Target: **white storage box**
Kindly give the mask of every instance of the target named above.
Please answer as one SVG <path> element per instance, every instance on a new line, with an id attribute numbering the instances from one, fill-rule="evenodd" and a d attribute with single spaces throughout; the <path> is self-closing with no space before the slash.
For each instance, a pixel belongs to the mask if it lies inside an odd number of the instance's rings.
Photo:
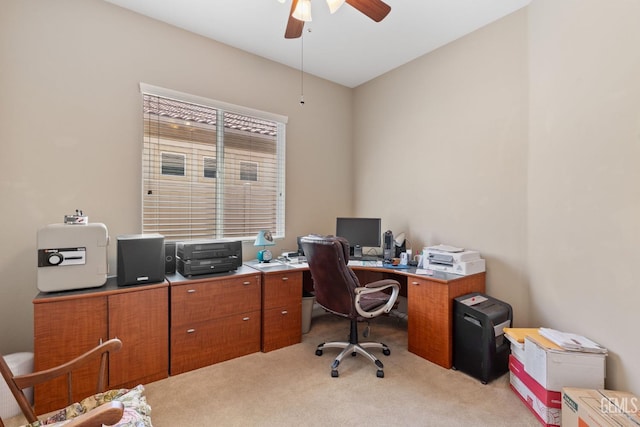
<path id="1" fill-rule="evenodd" d="M 503 335 L 510 341 L 511 345 L 510 350 L 511 348 L 511 355 L 515 357 L 520 363 L 524 365 L 525 358 L 524 351 L 524 343 L 519 342 L 507 334 Z"/>
<path id="2" fill-rule="evenodd" d="M 535 381 L 525 372 L 523 364 L 511 355 L 509 360 L 510 378 L 510 386 L 522 401 L 543 424 L 548 427 L 561 425 L 561 393 L 546 390 Z"/>
<path id="3" fill-rule="evenodd" d="M 19 353 L 15 353 L 4 356 L 5 361 L 14 375 L 25 375 L 33 372 L 33 365 L 34 355 L 30 352 L 23 352 Z M 21 413 L 20 407 L 8 387 L 5 381 L 0 381 L 0 419 L 4 419 L 12 417 Z M 33 390 L 29 388 L 23 391 L 30 403 L 32 403 Z"/>
<path id="4" fill-rule="evenodd" d="M 545 347 L 528 335 L 525 339 L 524 353 L 525 357 L 524 366 L 526 373 L 547 390 L 561 392 L 563 387 L 593 388 L 597 389 L 604 388 L 605 372 L 605 354 L 558 350 Z"/>

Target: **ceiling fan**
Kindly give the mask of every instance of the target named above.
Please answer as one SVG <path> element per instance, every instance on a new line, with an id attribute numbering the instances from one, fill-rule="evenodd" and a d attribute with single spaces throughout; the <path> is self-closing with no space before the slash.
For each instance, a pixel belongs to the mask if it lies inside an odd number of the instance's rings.
<path id="1" fill-rule="evenodd" d="M 373 20 L 379 22 L 387 16 L 392 8 L 381 0 L 327 0 L 331 13 L 333 13 L 345 2 Z M 285 32 L 285 38 L 297 38 L 301 37 L 305 22 L 311 21 L 310 6 L 311 0 L 292 0 L 291 8 Z"/>

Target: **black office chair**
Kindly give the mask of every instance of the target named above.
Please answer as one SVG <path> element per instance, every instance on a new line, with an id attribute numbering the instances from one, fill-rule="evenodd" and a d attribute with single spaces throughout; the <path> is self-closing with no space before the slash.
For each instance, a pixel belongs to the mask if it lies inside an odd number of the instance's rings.
<path id="1" fill-rule="evenodd" d="M 389 356 L 390 350 L 386 344 L 373 342 L 359 343 L 357 326 L 359 319 L 369 319 L 390 312 L 396 302 L 399 291 L 399 282 L 391 279 L 384 279 L 361 286 L 355 274 L 348 265 L 349 255 L 349 242 L 340 237 L 311 235 L 302 238 L 301 241 L 309 266 L 314 285 L 315 296 L 317 303 L 330 312 L 350 319 L 351 323 L 349 342 L 329 342 L 318 345 L 315 355 L 322 356 L 324 348 L 343 348 L 342 352 L 336 357 L 331 366 L 331 377 L 338 377 L 338 366 L 343 357 L 347 354 L 354 356 L 358 353 L 368 357 L 377 367 L 377 377 L 384 378 L 383 363 L 366 349 L 375 348 L 382 349 L 383 354 Z M 391 289 L 390 293 L 383 291 Z"/>

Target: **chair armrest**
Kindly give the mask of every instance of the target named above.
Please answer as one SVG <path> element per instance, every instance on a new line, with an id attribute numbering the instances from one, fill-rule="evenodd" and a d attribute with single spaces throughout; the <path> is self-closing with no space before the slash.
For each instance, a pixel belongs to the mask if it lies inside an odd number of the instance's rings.
<path id="1" fill-rule="evenodd" d="M 124 406 L 122 402 L 118 401 L 111 401 L 100 406 L 84 414 L 72 419 L 69 423 L 65 424 L 65 427 L 100 427 L 103 425 L 113 425 L 122 419 L 124 412 Z"/>
<path id="2" fill-rule="evenodd" d="M 391 285 L 395 285 L 399 287 L 399 283 L 397 280 L 391 279 L 382 279 L 380 280 L 368 283 L 363 287 L 368 288 L 388 288 L 390 284 Z"/>
<path id="3" fill-rule="evenodd" d="M 359 315 L 366 318 L 372 318 L 380 315 L 384 313 L 389 313 L 395 304 L 399 293 L 400 286 L 398 281 L 391 279 L 385 279 L 369 283 L 363 287 L 359 287 L 355 289 L 355 307 Z M 362 295 L 370 294 L 379 292 L 391 288 L 392 292 L 390 297 L 386 304 L 373 311 L 368 312 L 363 309 L 360 304 L 360 300 Z"/>

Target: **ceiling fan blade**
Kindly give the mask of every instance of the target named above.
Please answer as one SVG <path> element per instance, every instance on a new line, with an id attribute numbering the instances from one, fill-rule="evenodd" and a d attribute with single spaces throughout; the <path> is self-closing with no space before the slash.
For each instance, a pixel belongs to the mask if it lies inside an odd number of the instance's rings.
<path id="1" fill-rule="evenodd" d="M 285 32 L 285 38 L 289 39 L 301 37 L 304 25 L 304 21 L 299 20 L 293 17 L 292 15 L 296 7 L 298 0 L 293 0 L 292 3 Z"/>
<path id="2" fill-rule="evenodd" d="M 346 4 L 347 3 L 376 22 L 379 22 L 386 17 L 391 10 L 391 7 L 382 1 L 380 0 L 346 0 Z"/>

